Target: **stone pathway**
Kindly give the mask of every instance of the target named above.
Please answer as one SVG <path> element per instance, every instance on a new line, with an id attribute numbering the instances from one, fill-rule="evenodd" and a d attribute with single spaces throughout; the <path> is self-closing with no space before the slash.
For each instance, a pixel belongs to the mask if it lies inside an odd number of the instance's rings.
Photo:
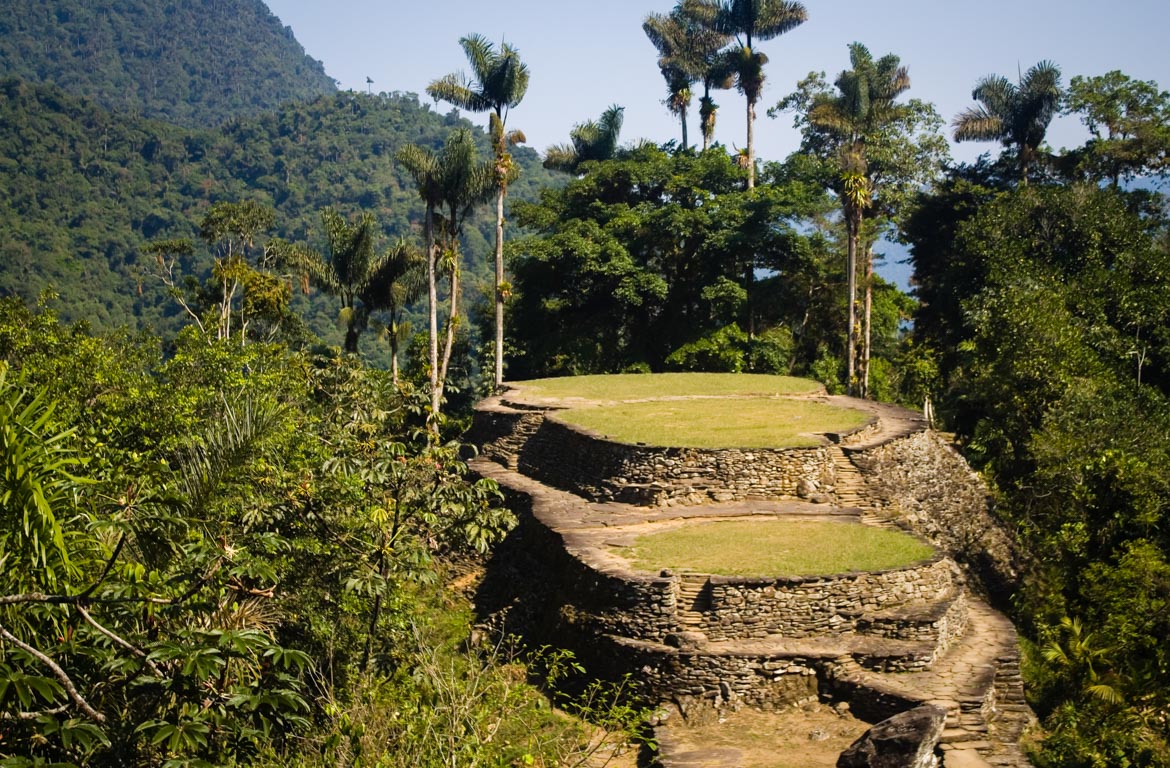
<path id="1" fill-rule="evenodd" d="M 943 768 L 976 768 L 986 766 L 1006 766 L 1021 768 L 1030 765 L 1018 744 L 1019 735 L 1033 717 L 1024 700 L 1019 674 L 1016 630 L 1008 619 L 978 598 L 970 597 L 967 630 L 959 641 L 927 671 L 895 674 L 885 674 L 864 670 L 850 657 L 839 658 L 831 672 L 837 680 L 887 692 L 898 697 L 939 705 L 949 713 L 940 745 L 944 753 Z"/>

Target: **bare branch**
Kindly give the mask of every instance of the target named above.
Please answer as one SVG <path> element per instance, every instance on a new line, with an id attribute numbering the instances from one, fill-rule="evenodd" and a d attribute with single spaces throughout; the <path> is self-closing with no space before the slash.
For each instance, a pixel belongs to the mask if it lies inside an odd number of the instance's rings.
<path id="1" fill-rule="evenodd" d="M 91 719 L 98 723 L 104 724 L 107 718 L 101 713 L 93 709 L 81 695 L 67 673 L 49 657 L 34 647 L 23 642 L 0 624 L 0 636 L 40 661 L 49 668 L 60 683 L 76 706 Z"/>
<path id="2" fill-rule="evenodd" d="M 16 713 L 0 712 L 0 721 L 28 721 L 37 719 L 44 716 L 53 716 L 62 714 L 68 709 L 68 705 L 63 705 L 52 709 L 33 711 L 21 711 Z"/>
<path id="3" fill-rule="evenodd" d="M 149 659 L 147 654 L 107 628 L 96 621 L 81 605 L 77 605 L 76 609 L 86 621 L 100 633 L 141 659 L 154 675 L 160 677 L 164 676 L 161 670 Z"/>

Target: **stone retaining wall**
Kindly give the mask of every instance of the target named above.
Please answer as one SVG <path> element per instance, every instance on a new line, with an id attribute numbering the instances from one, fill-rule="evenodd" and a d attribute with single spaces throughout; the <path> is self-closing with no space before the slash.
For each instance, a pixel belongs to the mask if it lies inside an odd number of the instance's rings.
<path id="1" fill-rule="evenodd" d="M 862 615 L 913 602 L 928 603 L 953 593 L 958 574 L 952 562 L 940 555 L 929 562 L 891 570 L 820 577 L 756 579 L 716 576 L 710 578 L 710 609 L 704 612 L 702 629 L 711 641 L 765 637 L 771 635 L 799 638 L 812 636 L 853 633 Z"/>
<path id="2" fill-rule="evenodd" d="M 693 713 L 699 708 L 746 705 L 766 710 L 773 710 L 818 699 L 820 687 L 818 673 L 819 661 L 802 657 L 779 658 L 763 655 L 737 654 L 715 654 L 680 651 L 661 657 L 659 665 L 644 664 L 643 669 L 657 690 L 665 691 L 664 700 L 670 700 Z"/>
<path id="3" fill-rule="evenodd" d="M 924 430 L 866 450 L 850 452 L 850 459 L 863 475 L 871 502 L 892 512 L 909 528 L 919 533 L 961 562 L 983 590 L 999 600 L 1006 600 L 1016 591 L 1019 581 L 1016 556 L 1011 538 L 992 514 L 988 489 L 984 481 L 939 433 Z"/>
<path id="4" fill-rule="evenodd" d="M 615 501 L 640 505 L 691 504 L 759 498 L 796 498 L 804 488 L 831 489 L 835 481 L 835 468 L 828 448 L 760 449 L 726 449 L 664 448 L 626 444 L 603 439 L 540 412 L 515 412 L 478 410 L 470 438 L 479 443 L 485 456 L 547 484 L 597 502 Z"/>

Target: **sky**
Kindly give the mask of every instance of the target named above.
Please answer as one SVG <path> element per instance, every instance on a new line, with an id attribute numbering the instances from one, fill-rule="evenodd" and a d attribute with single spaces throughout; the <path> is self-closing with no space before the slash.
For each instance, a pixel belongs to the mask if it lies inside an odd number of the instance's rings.
<path id="1" fill-rule="evenodd" d="M 448 73 L 468 69 L 458 38 L 473 33 L 514 45 L 532 73 L 527 96 L 509 117 L 508 126 L 525 132 L 530 146 L 543 153 L 550 145 L 567 142 L 573 125 L 596 118 L 612 103 L 625 107 L 622 143 L 645 138 L 658 143 L 680 138 L 679 125 L 664 107 L 666 87 L 656 65 L 656 52 L 640 28 L 647 13 L 670 11 L 674 0 L 594 0 L 590 3 L 565 3 L 558 0 L 266 0 L 269 7 L 343 89 L 414 92 L 427 104 L 426 84 Z M 974 3 L 951 0 L 804 0 L 809 20 L 792 31 L 756 46 L 769 57 L 765 88 L 757 108 L 756 153 L 763 160 L 782 160 L 800 144 L 789 114 L 771 120 L 765 110 L 794 89 L 797 81 L 812 71 L 824 71 L 831 80 L 848 65 L 848 44 L 861 41 L 877 57 L 893 52 L 909 69 L 912 84 L 907 96 L 933 102 L 947 123 L 972 102 L 970 91 L 980 78 L 993 73 L 1013 80 L 1040 60 L 1052 60 L 1062 69 L 1065 85 L 1073 75 L 1095 76 L 1117 69 L 1136 79 L 1153 81 L 1170 90 L 1170 57 L 1165 36 L 1170 28 L 1170 3 L 1165 0 L 1116 0 L 1104 4 L 1087 0 L 986 0 Z M 743 147 L 746 135 L 744 98 L 733 90 L 715 93 L 719 107 L 716 139 L 729 147 Z M 1058 118 L 1048 132 L 1049 143 L 1056 149 L 1080 145 L 1089 136 L 1076 118 Z M 994 143 L 970 142 L 951 146 L 955 158 L 966 162 L 999 147 Z M 700 140 L 695 106 L 688 121 L 692 144 Z M 450 105 L 439 103 L 433 108 L 445 114 Z M 468 115 L 475 123 L 487 124 L 482 116 Z"/>

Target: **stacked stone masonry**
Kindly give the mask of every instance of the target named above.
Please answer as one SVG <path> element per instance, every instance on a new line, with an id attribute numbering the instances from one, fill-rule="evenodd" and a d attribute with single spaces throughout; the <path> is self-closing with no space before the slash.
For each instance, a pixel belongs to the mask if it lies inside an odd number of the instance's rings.
<path id="1" fill-rule="evenodd" d="M 821 447 L 786 450 L 703 450 L 627 445 L 599 438 L 555 418 L 555 410 L 516 406 L 494 399 L 481 404 L 469 438 L 481 447 L 473 469 L 500 482 L 529 537 L 524 556 L 528 582 L 515 584 L 517 593 L 539 594 L 528 609 L 548 622 L 556 640 L 580 642 L 582 655 L 614 674 L 631 673 L 651 698 L 672 703 L 689 716 L 733 704 L 771 709 L 824 697 L 849 700 L 854 712 L 876 721 L 931 701 L 944 701 L 952 667 L 991 653 L 991 667 L 961 690 L 965 700 L 948 708 L 948 739 L 963 739 L 964 718 L 994 723 L 1000 715 L 997 698 L 1010 700 L 1015 716 L 1002 741 L 980 754 L 1009 755 L 1000 764 L 1027 765 L 1015 741 L 1027 720 L 1013 636 L 981 601 L 967 596 L 967 579 L 951 557 L 957 555 L 983 588 L 1011 587 L 1010 547 L 989 514 L 986 491 L 961 458 L 910 414 L 893 413 L 896 431 L 876 417 L 853 434 L 827 436 Z M 810 578 L 737 578 L 684 573 L 645 574 L 604 556 L 605 544 L 621 526 L 686 512 L 718 518 L 720 510 L 747 499 L 787 500 L 820 509 L 833 508 L 842 450 L 873 511 L 932 541 L 941 553 L 927 562 L 892 570 Z M 998 646 L 983 637 L 991 627 Z"/>

